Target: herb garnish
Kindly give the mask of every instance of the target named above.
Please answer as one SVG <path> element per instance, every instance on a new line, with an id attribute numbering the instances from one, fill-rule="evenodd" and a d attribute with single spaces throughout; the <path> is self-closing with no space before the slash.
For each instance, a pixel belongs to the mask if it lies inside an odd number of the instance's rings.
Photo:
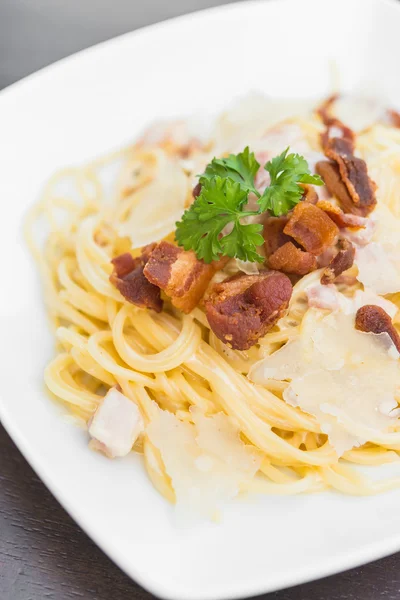
<path id="1" fill-rule="evenodd" d="M 285 214 L 301 200 L 304 191 L 299 184 L 304 183 L 323 186 L 323 180 L 317 175 L 311 175 L 307 161 L 300 155 L 288 152 L 289 148 L 265 164 L 264 168 L 270 175 L 270 184 L 262 194 L 255 187 L 255 178 L 260 166 L 253 153 L 246 147 L 243 152 L 220 159 L 214 158 L 200 177 L 201 192 L 184 214 L 181 221 L 176 222 L 176 242 L 186 250 L 193 249 L 198 258 L 208 263 L 223 256 L 234 257 L 244 261 L 263 262 L 264 258 L 257 252 L 257 247 L 265 243 L 261 233 L 263 226 L 258 223 L 246 223 L 246 218 L 258 215 L 268 211 L 276 217 Z M 246 210 L 250 192 L 257 197 L 258 210 L 254 211 Z"/>

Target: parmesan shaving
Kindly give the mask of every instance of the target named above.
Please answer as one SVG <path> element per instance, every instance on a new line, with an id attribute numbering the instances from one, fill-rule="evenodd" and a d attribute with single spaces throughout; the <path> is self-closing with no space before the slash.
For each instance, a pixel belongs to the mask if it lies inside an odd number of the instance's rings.
<path id="1" fill-rule="evenodd" d="M 243 150 L 243 139 L 254 150 L 263 149 L 263 145 L 256 147 L 257 143 L 270 128 L 283 121 L 295 117 L 310 116 L 314 104 L 307 100 L 303 102 L 270 98 L 260 93 L 250 93 L 239 100 L 217 120 L 215 134 L 215 143 L 217 155 L 226 152 L 238 152 Z M 279 154 L 284 146 L 279 145 Z"/>
<path id="2" fill-rule="evenodd" d="M 256 275 L 259 273 L 258 264 L 257 262 L 245 261 L 243 261 L 239 259 L 235 259 L 237 269 L 238 269 L 248 275 Z"/>
<path id="3" fill-rule="evenodd" d="M 339 97 L 335 103 L 334 109 L 334 113 L 342 122 L 347 124 L 351 129 L 357 132 L 364 130 L 378 122 L 383 120 L 385 115 L 386 106 L 382 99 L 383 98 L 369 97 L 354 94 L 350 95 L 343 95 Z"/>
<path id="4" fill-rule="evenodd" d="M 190 180 L 181 167 L 174 161 L 168 158 L 160 149 L 157 153 L 157 173 L 153 180 L 133 193 L 131 197 L 131 206 L 127 216 L 119 225 L 118 232 L 120 236 L 129 236 L 132 242 L 132 248 L 139 248 L 148 244 L 162 239 L 175 231 L 175 224 L 181 217 L 185 208 L 185 202 L 190 189 Z"/>
<path id="5" fill-rule="evenodd" d="M 249 376 L 252 381 L 261 384 L 267 383 L 268 379 L 292 380 L 284 394 L 286 403 L 299 407 L 316 418 L 323 432 L 327 434 L 330 442 L 339 457 L 347 450 L 365 443 L 366 439 L 361 433 L 357 434 L 358 427 L 372 431 L 387 432 L 391 422 L 390 417 L 379 407 L 396 406 L 395 394 L 396 388 L 400 383 L 400 372 L 398 366 L 398 353 L 387 333 L 376 335 L 355 330 L 353 316 L 338 311 L 327 316 L 322 311 L 310 309 L 304 319 L 299 337 L 257 364 L 250 371 Z"/>
<path id="6" fill-rule="evenodd" d="M 358 280 L 365 286 L 370 288 L 379 294 L 383 294 L 394 293 L 400 291 L 400 270 L 398 266 L 398 260 L 394 260 L 393 254 L 388 248 L 381 244 L 372 242 L 365 247 L 357 249 L 355 257 L 355 263 L 358 268 Z"/>
<path id="7" fill-rule="evenodd" d="M 174 414 L 160 410 L 147 428 L 147 434 L 152 442 L 159 450 L 176 495 L 176 506 L 179 517 L 185 521 L 199 516 L 211 518 L 231 499 L 237 495 L 241 484 L 253 478 L 261 464 L 261 457 L 240 440 L 239 431 L 223 412 L 206 418 L 199 410 L 191 408 L 193 424 L 180 421 Z"/>

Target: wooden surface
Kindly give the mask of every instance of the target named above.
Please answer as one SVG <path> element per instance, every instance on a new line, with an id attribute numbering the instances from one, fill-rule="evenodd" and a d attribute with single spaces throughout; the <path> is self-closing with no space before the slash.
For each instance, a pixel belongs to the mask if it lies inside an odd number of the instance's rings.
<path id="1" fill-rule="evenodd" d="M 148 600 L 153 598 L 127 577 L 100 551 L 63 510 L 34 473 L 0 424 L 0 600 Z M 137 27 L 185 12 L 224 3 L 224 0 L 0 0 L 0 88 L 9 84 L 45 65 L 80 49 Z M 400 555 L 396 555 L 361 568 L 316 582 L 264 596 L 265 600 L 400 600 Z"/>
<path id="2" fill-rule="evenodd" d="M 153 597 L 143 590 L 116 567 L 75 524 L 37 477 L 0 424 L 0 600 L 149 600 Z M 398 600 L 400 596 L 400 555 L 396 555 L 361 568 L 315 582 L 263 596 L 263 600 Z"/>

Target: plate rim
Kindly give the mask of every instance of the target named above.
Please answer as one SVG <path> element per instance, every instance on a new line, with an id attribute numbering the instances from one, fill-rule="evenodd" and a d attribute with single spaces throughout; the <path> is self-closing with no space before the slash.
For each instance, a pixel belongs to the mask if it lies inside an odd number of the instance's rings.
<path id="1" fill-rule="evenodd" d="M 282 576 L 272 577 L 266 582 L 261 577 L 240 585 L 235 583 L 233 589 L 225 584 L 215 584 L 213 589 L 197 590 L 182 588 L 170 580 L 161 582 L 142 576 L 141 571 L 112 548 L 107 547 L 107 541 L 95 527 L 88 525 L 75 509 L 74 504 L 68 500 L 53 479 L 46 466 L 35 453 L 28 438 L 22 433 L 12 416 L 8 413 L 7 404 L 3 402 L 0 389 L 0 421 L 8 434 L 32 469 L 67 513 L 84 532 L 125 574 L 141 586 L 158 597 L 170 600 L 218 600 L 239 598 L 272 592 L 313 581 L 342 572 L 390 555 L 400 550 L 400 530 L 389 537 L 369 543 L 362 549 L 346 551 L 335 558 L 326 558 L 315 567 L 311 565 L 306 568 L 303 566 L 296 570 L 291 570 L 282 582 Z M 53 72 L 68 66 L 84 57 L 122 43 L 129 38 L 136 38 L 149 32 L 156 35 L 158 30 L 170 27 L 171 23 L 182 23 L 196 20 L 199 15 L 215 14 L 234 11 L 240 12 L 244 9 L 251 11 L 252 7 L 262 4 L 276 4 L 292 0 L 242 0 L 197 10 L 138 28 L 97 43 L 51 63 L 0 90 L 0 107 L 4 99 L 19 93 L 42 77 L 51 77 Z M 396 0 L 368 0 L 377 7 L 387 6 L 400 12 L 400 2 Z M 355 4 L 359 4 L 361 0 L 346 0 Z"/>

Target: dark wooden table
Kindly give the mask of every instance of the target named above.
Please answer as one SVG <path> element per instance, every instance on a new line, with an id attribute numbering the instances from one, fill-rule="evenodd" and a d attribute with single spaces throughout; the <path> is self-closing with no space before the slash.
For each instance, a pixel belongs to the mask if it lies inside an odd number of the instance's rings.
<path id="1" fill-rule="evenodd" d="M 135 584 L 101 552 L 71 519 L 37 477 L 0 424 L 0 600 L 149 600 L 153 597 Z M 226 3 L 228 0 L 0 0 L 0 89 L 45 65 L 71 53 L 98 42 L 149 23 L 201 8 Z M 264 600 L 400 600 L 400 554 L 357 569 L 312 583 L 264 596 Z"/>

